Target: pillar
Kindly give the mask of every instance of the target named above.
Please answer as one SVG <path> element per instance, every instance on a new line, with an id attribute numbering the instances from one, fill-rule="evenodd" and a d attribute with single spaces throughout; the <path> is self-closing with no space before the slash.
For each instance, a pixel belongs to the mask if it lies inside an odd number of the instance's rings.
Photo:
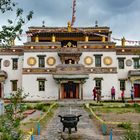
<path id="1" fill-rule="evenodd" d="M 104 36 L 102 36 L 102 42 L 105 42 L 106 41 L 106 37 Z"/>
<path id="2" fill-rule="evenodd" d="M 35 38 L 35 42 L 39 42 L 39 39 L 38 34 Z"/>
<path id="3" fill-rule="evenodd" d="M 85 42 L 88 42 L 89 41 L 89 37 L 87 36 L 85 36 Z"/>
<path id="4" fill-rule="evenodd" d="M 55 42 L 56 40 L 56 39 L 54 35 L 52 35 L 52 42 Z"/>
<path id="5" fill-rule="evenodd" d="M 81 81 L 81 100 L 83 100 L 83 81 Z"/>
<path id="6" fill-rule="evenodd" d="M 59 79 L 58 84 L 58 98 L 60 101 L 61 97 L 61 83 Z"/>

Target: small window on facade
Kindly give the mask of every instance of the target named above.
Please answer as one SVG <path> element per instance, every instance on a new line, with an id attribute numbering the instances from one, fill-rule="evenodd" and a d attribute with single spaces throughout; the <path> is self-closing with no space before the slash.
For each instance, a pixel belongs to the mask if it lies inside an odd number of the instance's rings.
<path id="1" fill-rule="evenodd" d="M 45 67 L 45 56 L 38 56 L 39 67 Z"/>
<path id="2" fill-rule="evenodd" d="M 118 59 L 119 70 L 120 69 L 124 69 L 124 59 Z"/>
<path id="3" fill-rule="evenodd" d="M 95 54 L 95 67 L 101 67 L 101 55 L 97 55 L 97 57 Z"/>
<path id="4" fill-rule="evenodd" d="M 39 91 L 45 91 L 45 80 L 40 80 L 42 81 L 38 81 L 38 85 Z"/>
<path id="5" fill-rule="evenodd" d="M 125 90 L 125 80 L 120 80 L 120 90 Z"/>
<path id="6" fill-rule="evenodd" d="M 133 58 L 134 63 L 134 67 L 135 69 L 139 69 L 140 67 L 140 59 L 138 58 L 134 59 Z"/>
<path id="7" fill-rule="evenodd" d="M 1 63 L 2 59 L 0 59 L 0 70 L 1 68 Z"/>
<path id="8" fill-rule="evenodd" d="M 17 70 L 18 68 L 18 60 L 19 59 L 16 58 L 12 59 L 12 68 L 13 70 Z"/>
<path id="9" fill-rule="evenodd" d="M 17 91 L 17 80 L 13 80 L 11 81 L 12 83 L 12 91 Z"/>
<path id="10" fill-rule="evenodd" d="M 100 89 L 101 89 L 101 79 L 96 79 L 95 82 L 95 86 Z"/>

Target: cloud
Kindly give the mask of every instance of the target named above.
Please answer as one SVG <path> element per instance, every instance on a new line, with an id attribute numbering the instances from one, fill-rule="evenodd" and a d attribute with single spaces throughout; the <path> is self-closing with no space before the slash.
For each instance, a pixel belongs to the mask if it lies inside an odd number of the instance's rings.
<path id="1" fill-rule="evenodd" d="M 139 29 L 140 17 L 139 19 L 140 11 L 140 0 L 77 0 L 76 7 L 76 21 L 74 25 L 75 26 L 93 26 L 95 25 L 95 21 L 98 20 L 99 27 L 100 26 L 109 26 L 113 32 L 113 36 L 115 36 L 120 37 L 125 36 L 131 39 L 131 38 L 135 40 L 140 40 L 140 33 Z M 42 26 L 42 21 L 44 20 L 45 21 L 45 25 L 49 27 L 52 26 L 67 26 L 67 21 L 71 20 L 72 12 L 72 1 L 74 0 L 19 0 L 14 0 L 19 3 L 19 7 L 23 8 L 26 15 L 28 11 L 33 10 L 34 12 L 33 18 L 24 28 L 24 30 L 27 30 L 28 26 Z M 9 18 L 14 18 L 14 13 L 11 13 L 6 15 L 2 15 L 0 21 L 0 25 L 2 25 L 6 23 L 6 19 Z"/>

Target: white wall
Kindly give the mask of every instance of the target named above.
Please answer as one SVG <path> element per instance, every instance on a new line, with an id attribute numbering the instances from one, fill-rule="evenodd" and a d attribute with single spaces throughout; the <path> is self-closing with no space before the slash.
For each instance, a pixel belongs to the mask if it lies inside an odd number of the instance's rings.
<path id="1" fill-rule="evenodd" d="M 84 83 L 83 88 L 84 95 L 84 99 L 93 99 L 92 94 L 93 92 L 92 91 L 95 86 L 95 82 L 94 78 L 96 77 L 103 78 L 102 82 L 100 83 L 102 83 L 102 87 L 101 94 L 103 97 L 102 99 L 111 99 L 111 90 L 112 86 L 114 86 L 116 90 L 116 99 L 117 99 L 119 95 L 117 81 L 116 83 L 117 79 L 117 74 L 90 74 L 89 77 L 90 78 L 86 80 L 86 83 Z"/>
<path id="2" fill-rule="evenodd" d="M 25 75 L 24 73 L 23 78 L 23 88 L 25 92 L 25 93 L 29 93 L 29 97 L 28 95 L 27 100 L 54 100 L 58 99 L 58 86 L 54 79 L 53 79 L 52 75 L 43 74 L 37 75 L 38 74 L 32 75 L 34 74 L 30 75 L 32 74 L 28 75 L 29 74 Z M 37 78 L 46 78 L 47 81 L 45 81 L 45 91 L 39 91 L 38 88 L 38 83 Z"/>
<path id="3" fill-rule="evenodd" d="M 27 52 L 25 53 L 24 54 L 24 63 L 23 67 L 26 68 L 38 68 L 38 59 L 37 55 L 46 55 L 45 60 L 45 67 L 52 68 L 61 63 L 60 60 L 59 56 L 58 56 L 57 52 Z M 34 57 L 36 59 L 37 63 L 33 66 L 29 66 L 27 63 L 27 61 L 29 57 Z M 49 57 L 54 57 L 56 61 L 56 62 L 53 66 L 49 66 L 47 63 L 48 56 Z"/>
<path id="4" fill-rule="evenodd" d="M 18 80 L 17 84 L 18 88 L 21 88 L 22 84 L 22 70 L 23 60 L 23 56 L 13 55 L 9 55 L 5 56 L 4 55 L 0 56 L 1 60 L 2 58 L 1 65 L 1 70 L 4 70 L 7 74 L 8 76 L 4 83 L 4 97 L 9 97 L 10 93 L 12 92 L 12 88 L 11 85 L 12 85 L 10 80 Z M 16 70 L 12 70 L 12 58 L 18 58 L 18 69 Z M 10 65 L 7 67 L 5 67 L 3 63 L 4 63 L 5 60 L 9 60 L 10 61 Z"/>

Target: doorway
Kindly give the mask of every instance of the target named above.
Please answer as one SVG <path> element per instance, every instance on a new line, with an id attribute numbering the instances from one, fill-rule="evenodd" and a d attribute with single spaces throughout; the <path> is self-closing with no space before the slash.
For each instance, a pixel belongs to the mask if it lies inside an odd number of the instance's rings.
<path id="1" fill-rule="evenodd" d="M 135 98 L 140 97 L 140 84 L 134 84 L 134 96 Z"/>
<path id="2" fill-rule="evenodd" d="M 79 99 L 79 84 L 77 83 L 75 83 L 71 81 L 66 83 L 61 84 L 61 98 L 64 99 Z"/>
<path id="3" fill-rule="evenodd" d="M 0 85 L 0 98 L 2 98 L 2 91 L 1 82 Z"/>

